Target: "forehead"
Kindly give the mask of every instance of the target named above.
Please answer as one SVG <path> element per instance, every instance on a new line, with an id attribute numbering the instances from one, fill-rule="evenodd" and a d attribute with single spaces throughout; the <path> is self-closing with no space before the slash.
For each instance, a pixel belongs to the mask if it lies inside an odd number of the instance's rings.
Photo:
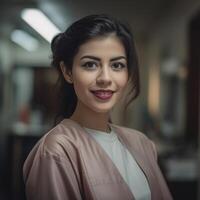
<path id="1" fill-rule="evenodd" d="M 109 36 L 100 37 L 96 37 L 92 39 L 91 39 L 80 46 L 77 55 L 77 57 L 80 57 L 86 55 L 93 55 L 101 57 L 101 56 L 105 57 L 105 56 L 109 57 L 120 56 L 126 56 L 125 53 L 125 49 L 123 44 L 119 38 L 117 36 L 113 35 L 109 35 Z"/>

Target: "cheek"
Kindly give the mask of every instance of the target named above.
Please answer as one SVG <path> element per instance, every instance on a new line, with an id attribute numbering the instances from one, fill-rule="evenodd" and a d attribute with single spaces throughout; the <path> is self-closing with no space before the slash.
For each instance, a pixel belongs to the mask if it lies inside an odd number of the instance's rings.
<path id="1" fill-rule="evenodd" d="M 89 75 L 82 72 L 81 73 L 77 73 L 73 76 L 74 88 L 76 92 L 76 93 L 81 94 L 83 93 L 90 88 L 90 86 L 93 80 L 93 77 L 89 76 Z"/>
<path id="2" fill-rule="evenodd" d="M 81 78 L 76 79 L 78 78 L 76 78 L 73 80 L 75 92 L 79 94 L 80 93 L 84 91 L 86 86 L 86 81 L 85 83 L 84 78 L 79 79 Z"/>
<path id="3" fill-rule="evenodd" d="M 128 82 L 128 76 L 126 72 L 125 74 L 122 75 L 124 76 L 118 77 L 118 78 L 117 82 L 119 87 L 122 89 L 123 89 L 127 86 Z"/>

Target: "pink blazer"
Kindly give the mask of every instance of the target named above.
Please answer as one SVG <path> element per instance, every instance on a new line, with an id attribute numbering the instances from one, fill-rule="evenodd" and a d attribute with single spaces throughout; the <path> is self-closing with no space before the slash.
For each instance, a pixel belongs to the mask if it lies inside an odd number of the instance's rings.
<path id="1" fill-rule="evenodd" d="M 65 119 L 40 139 L 31 152 L 25 162 L 23 170 L 27 199 L 30 200 L 79 200 L 83 199 L 88 200 L 135 200 L 134 196 L 122 177 L 118 170 L 109 157 L 99 144 L 77 123 L 69 119 Z M 148 181 L 150 187 L 152 200 L 171 200 L 172 198 L 158 165 L 157 164 L 157 157 L 154 144 L 143 134 L 135 130 L 110 124 L 114 131 L 117 133 L 120 140 L 126 146 L 137 162 L 143 171 Z"/>

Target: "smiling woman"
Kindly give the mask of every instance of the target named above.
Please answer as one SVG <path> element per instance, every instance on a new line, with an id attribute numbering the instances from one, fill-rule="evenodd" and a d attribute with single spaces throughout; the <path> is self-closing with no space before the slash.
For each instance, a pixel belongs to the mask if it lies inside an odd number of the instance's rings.
<path id="1" fill-rule="evenodd" d="M 110 120 L 110 112 L 117 102 L 121 99 L 128 84 L 131 85 L 129 93 L 130 97 L 128 103 L 139 95 L 139 77 L 136 52 L 133 41 L 133 36 L 129 29 L 125 25 L 109 16 L 105 15 L 90 15 L 79 20 L 74 23 L 63 33 L 58 34 L 52 41 L 52 48 L 53 56 L 52 65 L 57 68 L 60 74 L 59 84 L 60 86 L 60 110 L 58 114 L 61 120 L 56 126 L 41 138 L 29 155 L 24 165 L 24 178 L 28 200 L 45 199 L 59 200 L 68 199 L 91 199 L 117 200 L 124 199 L 129 200 L 133 199 L 140 200 L 170 200 L 172 198 L 157 163 L 156 151 L 153 142 L 148 139 L 144 134 L 138 131 L 113 124 Z"/>
<path id="2" fill-rule="evenodd" d="M 132 35 L 129 29 L 123 24 L 109 17 L 105 18 L 101 15 L 102 16 L 89 16 L 82 19 L 76 22 L 71 26 L 63 33 L 57 35 L 52 42 L 53 59 L 52 64 L 54 66 L 58 69 L 59 73 L 63 73 L 63 69 L 69 75 L 73 71 L 73 67 L 75 63 L 75 57 L 80 56 L 81 52 L 83 54 L 80 60 L 80 65 L 88 69 L 99 67 L 105 65 L 105 58 L 100 54 L 106 51 L 106 53 L 114 51 L 116 46 L 116 52 L 109 56 L 115 56 L 109 58 L 109 67 L 111 64 L 112 68 L 124 68 L 126 65 L 126 69 L 128 72 L 128 78 L 130 89 L 128 93 L 127 102 L 127 106 L 134 99 L 138 96 L 140 87 L 139 82 L 138 62 L 136 52 Z M 76 106 L 78 102 L 77 95 L 74 90 L 73 84 L 68 83 L 71 81 L 70 77 L 67 78 L 68 82 L 67 83 L 65 78 L 61 75 L 59 80 L 60 86 L 59 100 L 60 110 L 58 111 L 57 122 L 65 118 L 69 118 L 74 113 Z M 95 49 L 97 56 L 92 53 Z M 90 45 L 85 45 L 86 41 L 90 43 Z M 85 54 L 82 50 L 82 47 L 86 51 Z M 117 59 L 119 56 L 121 59 Z M 101 48 L 103 50 L 100 52 Z M 78 53 L 79 55 L 75 55 Z"/>

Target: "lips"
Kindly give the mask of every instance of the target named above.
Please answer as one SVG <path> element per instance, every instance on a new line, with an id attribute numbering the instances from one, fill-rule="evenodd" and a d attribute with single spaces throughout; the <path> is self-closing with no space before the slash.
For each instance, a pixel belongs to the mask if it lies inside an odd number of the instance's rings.
<path id="1" fill-rule="evenodd" d="M 115 91 L 109 90 L 94 90 L 92 91 L 91 91 L 97 98 L 103 100 L 107 100 L 111 98 L 114 92 Z"/>

